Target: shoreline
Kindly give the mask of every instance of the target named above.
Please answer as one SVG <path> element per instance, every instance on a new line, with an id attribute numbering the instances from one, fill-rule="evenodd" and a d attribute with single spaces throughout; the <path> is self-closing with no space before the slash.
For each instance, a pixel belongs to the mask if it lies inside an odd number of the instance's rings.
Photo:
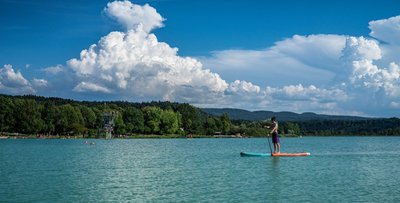
<path id="1" fill-rule="evenodd" d="M 143 135 L 121 136 L 115 136 L 111 139 L 191 139 L 214 138 L 216 139 L 221 138 L 240 138 L 244 139 L 249 138 L 267 138 L 271 136 L 249 136 L 227 135 L 194 135 L 190 136 L 174 135 L 157 135 L 151 134 L 153 135 Z M 0 135 L 0 140 L 13 139 L 107 139 L 103 137 L 94 137 L 72 136 L 46 136 L 24 135 L 6 135 L 2 134 L 4 135 Z M 396 137 L 400 136 L 400 135 L 280 135 L 281 138 L 292 138 L 315 137 L 354 137 L 358 136 L 365 137 Z"/>

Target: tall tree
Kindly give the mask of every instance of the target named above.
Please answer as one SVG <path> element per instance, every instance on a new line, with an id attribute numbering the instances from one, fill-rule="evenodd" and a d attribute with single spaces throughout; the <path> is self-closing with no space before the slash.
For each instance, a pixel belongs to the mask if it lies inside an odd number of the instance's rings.
<path id="1" fill-rule="evenodd" d="M 218 129 L 216 123 L 216 119 L 214 117 L 210 116 L 206 119 L 206 122 L 204 124 L 205 133 L 209 135 L 211 135 L 215 133 Z"/>
<path id="2" fill-rule="evenodd" d="M 122 117 L 121 113 L 117 112 L 116 113 L 116 114 L 114 122 L 115 126 L 114 129 L 114 133 L 117 134 L 121 135 L 126 133 L 127 131 L 126 126 Z"/>
<path id="3" fill-rule="evenodd" d="M 42 119 L 41 118 L 41 110 L 39 105 L 34 100 L 30 99 L 18 99 L 13 103 L 15 104 L 14 111 L 14 119 L 15 117 L 14 129 L 18 132 L 20 132 L 30 134 L 40 132 L 44 127 L 44 123 Z"/>
<path id="4" fill-rule="evenodd" d="M 230 131 L 232 124 L 227 113 L 223 113 L 220 118 L 222 125 L 222 129 L 221 129 L 223 134 L 228 134 Z"/>
<path id="5" fill-rule="evenodd" d="M 162 111 L 161 108 L 157 107 L 149 106 L 148 107 L 144 107 L 143 110 L 145 121 L 145 131 L 148 133 L 153 133 L 157 134 L 160 133 L 160 127 Z"/>
<path id="6" fill-rule="evenodd" d="M 160 126 L 161 124 L 161 132 L 164 133 L 170 134 L 175 133 L 178 131 L 179 127 L 179 117 L 177 112 L 176 114 L 173 110 L 169 109 L 171 110 L 165 110 L 162 112 Z"/>
<path id="7" fill-rule="evenodd" d="M 182 104 L 177 107 L 177 111 L 179 112 L 181 116 L 182 126 L 185 131 L 189 133 L 200 133 L 202 129 L 201 130 L 203 123 L 204 123 L 206 118 L 205 117 L 204 122 L 201 117 L 201 113 L 199 109 L 188 104 Z"/>
<path id="8" fill-rule="evenodd" d="M 14 132 L 13 125 L 14 121 L 14 117 L 13 113 L 14 105 L 11 99 L 6 97 L 0 96 L 0 132 Z"/>
<path id="9" fill-rule="evenodd" d="M 83 118 L 84 124 L 85 127 L 89 129 L 94 129 L 96 124 L 96 115 L 92 109 L 93 108 L 91 108 L 84 106 L 80 106 L 80 110 Z"/>
<path id="10" fill-rule="evenodd" d="M 127 131 L 133 133 L 140 133 L 144 131 L 144 117 L 143 113 L 140 109 L 133 107 L 128 107 L 124 110 L 123 115 L 123 119 L 126 126 Z"/>
<path id="11" fill-rule="evenodd" d="M 56 123 L 56 131 L 60 133 L 75 134 L 82 134 L 82 133 L 84 129 L 84 124 L 83 117 L 79 109 L 74 107 L 70 104 L 66 104 L 59 107 L 58 121 Z"/>
<path id="12" fill-rule="evenodd" d="M 59 114 L 57 106 L 53 103 L 55 102 L 49 100 L 44 103 L 44 107 L 42 111 L 42 117 L 45 123 L 44 133 L 48 134 L 53 135 L 56 129 L 56 125 L 58 114 Z"/>

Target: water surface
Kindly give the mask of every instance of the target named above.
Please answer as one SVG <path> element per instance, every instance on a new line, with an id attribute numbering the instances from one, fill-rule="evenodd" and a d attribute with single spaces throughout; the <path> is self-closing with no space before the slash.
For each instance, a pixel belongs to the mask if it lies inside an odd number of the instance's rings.
<path id="1" fill-rule="evenodd" d="M 0 202 L 344 202 L 400 202 L 400 137 L 304 137 L 302 138 L 282 138 L 282 151 L 289 152 L 311 151 L 311 156 L 305 157 L 239 157 L 240 151 L 257 152 L 269 152 L 268 142 L 265 138 L 245 139 L 143 139 L 121 140 L 93 140 L 97 145 L 86 145 L 84 140 L 0 140 Z"/>

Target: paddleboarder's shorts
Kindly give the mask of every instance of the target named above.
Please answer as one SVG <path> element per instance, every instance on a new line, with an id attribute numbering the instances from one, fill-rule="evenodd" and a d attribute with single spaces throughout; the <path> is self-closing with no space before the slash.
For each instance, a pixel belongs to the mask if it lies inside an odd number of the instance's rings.
<path id="1" fill-rule="evenodd" d="M 275 143 L 279 143 L 279 138 L 278 133 L 274 132 L 273 134 L 272 132 L 272 142 Z"/>

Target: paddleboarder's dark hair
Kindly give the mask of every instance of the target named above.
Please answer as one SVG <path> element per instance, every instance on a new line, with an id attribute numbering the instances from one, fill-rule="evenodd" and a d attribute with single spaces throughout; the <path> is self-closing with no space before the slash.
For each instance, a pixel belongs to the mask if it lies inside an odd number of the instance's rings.
<path id="1" fill-rule="evenodd" d="M 271 116 L 271 121 L 276 121 L 276 117 L 274 115 L 272 118 Z"/>

